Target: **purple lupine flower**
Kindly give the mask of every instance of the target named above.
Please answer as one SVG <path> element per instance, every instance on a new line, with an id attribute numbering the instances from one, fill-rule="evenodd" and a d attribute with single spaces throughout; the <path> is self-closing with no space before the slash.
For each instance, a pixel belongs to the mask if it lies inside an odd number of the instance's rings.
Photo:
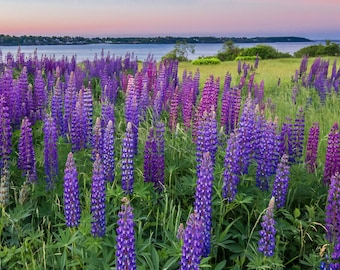
<path id="1" fill-rule="evenodd" d="M 54 188 L 55 183 L 57 179 L 58 173 L 58 153 L 57 144 L 58 138 L 56 125 L 53 118 L 49 115 L 45 117 L 43 130 L 44 134 L 44 163 L 46 179 L 47 187 L 46 185 L 47 190 Z"/>
<path id="2" fill-rule="evenodd" d="M 51 114 L 56 124 L 57 130 L 58 135 L 64 135 L 63 124 L 63 104 L 61 84 L 60 78 L 58 78 L 55 86 L 51 102 Z"/>
<path id="3" fill-rule="evenodd" d="M 0 206 L 4 206 L 3 207 L 7 205 L 9 201 L 10 183 L 10 174 L 9 161 L 7 160 L 5 160 L 2 165 L 2 166 L 0 170 Z"/>
<path id="4" fill-rule="evenodd" d="M 126 93 L 127 95 L 125 102 L 125 115 L 126 123 L 130 122 L 131 124 L 133 135 L 133 144 L 134 154 L 137 154 L 138 146 L 138 137 L 139 115 L 139 97 L 135 87 L 135 82 L 133 77 L 129 77 L 127 91 Z"/>
<path id="5" fill-rule="evenodd" d="M 97 117 L 93 128 L 92 145 L 92 159 L 93 161 L 97 158 L 96 157 L 98 153 L 101 157 L 103 153 L 103 134 L 102 130 L 101 121 L 100 117 Z"/>
<path id="6" fill-rule="evenodd" d="M 275 173 L 275 172 L 279 157 L 278 156 L 278 144 L 276 130 L 276 124 L 270 121 L 266 123 L 264 118 L 260 115 L 257 125 L 257 131 L 258 137 L 256 143 L 255 158 L 257 163 L 256 174 L 256 185 L 262 190 L 268 190 L 269 186 L 269 177 Z"/>
<path id="7" fill-rule="evenodd" d="M 211 231 L 212 223 L 211 219 L 212 203 L 212 197 L 213 175 L 213 166 L 210 154 L 209 152 L 205 152 L 203 155 L 200 170 L 198 176 L 195 197 L 194 208 L 198 215 L 199 220 L 201 221 L 204 227 L 203 231 L 203 243 L 202 256 L 206 257 L 210 254 L 211 240 Z"/>
<path id="8" fill-rule="evenodd" d="M 276 242 L 275 236 L 276 232 L 274 216 L 274 209 L 275 199 L 276 198 L 272 197 L 267 208 L 265 213 L 262 218 L 261 227 L 262 228 L 259 233 L 260 237 L 260 239 L 258 243 L 258 249 L 264 256 L 269 257 L 273 256 L 274 255 L 275 245 L 275 240 Z"/>
<path id="9" fill-rule="evenodd" d="M 116 269 L 119 270 L 128 270 L 126 269 L 132 270 L 136 269 L 136 258 L 135 245 L 134 224 L 134 220 L 133 209 L 130 205 L 129 201 L 125 196 L 122 200 L 123 203 L 121 207 L 121 211 L 118 214 L 118 222 L 117 220 L 118 227 L 116 231 L 117 232 L 116 243 Z"/>
<path id="10" fill-rule="evenodd" d="M 294 162 L 297 162 L 300 158 L 301 160 L 302 154 L 304 141 L 305 125 L 305 117 L 302 106 L 296 116 L 296 118 L 293 127 L 293 146 L 292 144 L 293 152 L 293 158 Z"/>
<path id="11" fill-rule="evenodd" d="M 106 100 L 102 102 L 101 117 L 101 125 L 102 129 L 105 129 L 107 125 L 110 120 L 111 120 L 114 128 L 115 124 L 115 117 L 114 108 L 114 104 L 110 102 L 107 100 Z"/>
<path id="12" fill-rule="evenodd" d="M 291 118 L 287 117 L 286 116 L 286 121 L 283 123 L 280 135 L 279 136 L 279 155 L 282 156 L 283 154 L 287 154 L 290 163 L 292 162 L 293 150 L 293 128 L 291 120 Z"/>
<path id="13" fill-rule="evenodd" d="M 158 150 L 154 153 L 154 162 L 156 166 L 156 170 L 154 176 L 154 182 L 157 188 L 161 189 L 164 185 L 165 175 L 165 165 L 164 144 L 164 138 L 165 126 L 163 122 L 157 121 L 155 124 L 155 134 L 156 150 Z"/>
<path id="14" fill-rule="evenodd" d="M 194 212 L 189 217 L 186 224 L 186 228 L 184 229 L 183 238 L 183 242 L 181 259 L 180 264 L 180 270 L 199 270 L 199 267 L 202 255 L 203 247 L 204 246 L 203 239 L 204 226 L 201 221 L 198 213 Z"/>
<path id="15" fill-rule="evenodd" d="M 114 178 L 114 169 L 115 165 L 114 154 L 114 130 L 113 123 L 110 119 L 109 121 L 106 128 L 104 132 L 103 149 L 103 164 L 105 179 L 106 181 L 113 182 Z"/>
<path id="16" fill-rule="evenodd" d="M 334 245 L 332 253 L 332 260 L 336 261 L 340 261 L 340 206 L 339 208 L 340 200 L 340 175 L 337 171 L 331 178 L 328 193 L 326 208 L 326 220 L 325 218 L 326 234 L 327 240 Z"/>
<path id="17" fill-rule="evenodd" d="M 122 171 L 122 187 L 124 191 L 128 194 L 133 193 L 134 175 L 134 146 L 132 126 L 131 122 L 129 122 L 126 128 L 126 132 L 122 142 L 122 157 L 121 155 L 122 165 L 121 169 Z"/>
<path id="18" fill-rule="evenodd" d="M 74 227 L 78 226 L 80 222 L 81 210 L 79 196 L 78 173 L 75 164 L 72 152 L 71 151 L 68 155 L 64 173 L 64 210 L 66 226 L 70 227 Z"/>
<path id="19" fill-rule="evenodd" d="M 238 75 L 240 76 L 242 71 L 242 65 L 241 60 L 238 60 L 237 71 L 238 71 Z"/>
<path id="20" fill-rule="evenodd" d="M 76 95 L 77 91 L 76 90 L 75 81 L 75 77 L 74 72 L 71 72 L 67 85 L 65 92 L 64 99 L 64 127 L 63 129 L 65 133 L 65 135 L 70 135 L 71 133 L 72 119 L 73 111 L 76 106 L 76 100 L 77 102 Z"/>
<path id="21" fill-rule="evenodd" d="M 213 108 L 210 113 L 204 112 L 203 115 L 198 124 L 198 133 L 196 143 L 196 152 L 197 170 L 197 174 L 199 174 L 204 152 L 209 152 L 212 163 L 214 163 L 217 150 L 217 129 L 216 116 Z"/>
<path id="22" fill-rule="evenodd" d="M 306 54 L 302 59 L 300 65 L 299 74 L 300 79 L 304 73 L 305 74 L 306 74 L 308 62 L 308 57 Z"/>
<path id="23" fill-rule="evenodd" d="M 47 104 L 47 95 L 45 87 L 45 82 L 42 76 L 42 74 L 41 70 L 38 70 L 34 82 L 33 100 L 34 106 L 34 111 L 35 111 L 33 120 L 42 120 L 45 116 L 45 112 Z"/>
<path id="24" fill-rule="evenodd" d="M 84 119 L 84 123 L 85 135 L 86 146 L 90 146 L 92 142 L 92 135 L 93 115 L 93 109 L 92 90 L 89 88 L 85 88 L 83 92 L 83 103 Z"/>
<path id="25" fill-rule="evenodd" d="M 285 207 L 284 206 L 286 201 L 286 197 L 288 189 L 289 179 L 289 170 L 290 168 L 288 164 L 288 157 L 285 153 L 282 157 L 280 162 L 276 170 L 275 180 L 274 181 L 272 191 L 272 195 L 275 199 L 275 204 L 277 208 Z"/>
<path id="26" fill-rule="evenodd" d="M 318 152 L 319 134 L 319 125 L 316 121 L 310 129 L 307 142 L 306 149 L 306 158 L 305 162 L 306 162 L 307 171 L 311 173 L 314 173 L 316 168 L 317 168 L 317 156 Z"/>
<path id="27" fill-rule="evenodd" d="M 0 95 L 0 171 L 3 167 L 5 161 L 8 161 L 12 150 L 11 137 L 12 139 L 12 133 L 10 123 L 9 108 L 6 104 L 4 95 Z"/>
<path id="28" fill-rule="evenodd" d="M 233 132 L 237 125 L 238 121 L 241 104 L 241 89 L 235 88 L 233 88 L 223 93 L 222 101 L 222 105 L 221 126 L 225 127 L 225 131 L 227 135 Z"/>
<path id="29" fill-rule="evenodd" d="M 178 85 L 172 95 L 170 103 L 169 121 L 169 126 L 171 131 L 173 131 L 176 129 L 178 114 L 179 98 L 178 87 Z"/>
<path id="30" fill-rule="evenodd" d="M 82 96 L 82 91 L 80 91 L 79 94 L 79 100 L 77 101 L 75 109 L 74 109 L 72 114 L 71 131 L 71 135 L 72 151 L 78 151 L 86 147 L 86 124 L 86 118 L 84 114 L 84 104 L 83 104 L 81 96 Z"/>
<path id="31" fill-rule="evenodd" d="M 251 160 L 254 155 L 255 148 L 256 132 L 256 112 L 255 114 L 256 106 L 256 102 L 249 97 L 245 102 L 238 126 L 239 126 L 236 132 L 237 141 L 236 142 L 237 147 L 235 151 L 235 155 L 237 155 L 239 166 L 237 166 L 240 171 L 236 172 L 239 174 L 248 174 L 248 168 L 250 164 Z"/>
<path id="32" fill-rule="evenodd" d="M 324 175 L 323 180 L 324 184 L 329 185 L 331 177 L 337 172 L 340 172 L 340 138 L 338 124 L 336 121 L 331 129 L 330 133 L 328 135 L 328 142 L 327 146 L 325 162 L 324 169 Z"/>
<path id="33" fill-rule="evenodd" d="M 154 160 L 155 153 L 157 153 L 157 144 L 156 144 L 154 128 L 150 128 L 149 134 L 145 144 L 144 153 L 144 170 L 143 175 L 145 183 L 146 182 L 153 182 L 154 180 L 154 176 L 157 169 Z"/>
<path id="34" fill-rule="evenodd" d="M 34 183 L 37 181 L 35 153 L 34 150 L 32 134 L 31 123 L 26 116 L 22 121 L 18 146 L 19 153 L 18 162 L 18 168 L 23 171 L 23 176 L 25 176 L 27 181 Z"/>
<path id="35" fill-rule="evenodd" d="M 226 152 L 224 160 L 224 168 L 225 168 L 223 176 L 223 189 L 222 187 L 223 192 L 222 194 L 224 199 L 225 199 L 229 202 L 233 201 L 236 195 L 237 191 L 237 186 L 240 180 L 239 175 L 241 174 L 240 169 L 240 165 L 239 158 L 237 154 L 237 147 L 238 149 L 236 138 L 237 134 L 232 133 L 228 139 Z"/>
<path id="36" fill-rule="evenodd" d="M 105 235 L 106 228 L 105 209 L 105 177 L 102 162 L 100 156 L 98 154 L 94 163 L 93 166 L 92 182 L 91 189 L 91 212 L 92 216 L 91 229 L 91 234 L 95 237 L 101 237 Z"/>
<path id="37" fill-rule="evenodd" d="M 254 65 L 254 68 L 257 69 L 258 67 L 259 61 L 259 57 L 257 53 Z"/>
<path id="38" fill-rule="evenodd" d="M 10 124 L 9 109 L 5 102 L 5 97 L 0 93 L 0 205 L 5 206 L 9 203 L 10 181 L 10 175 L 9 162 L 10 156 L 12 149 L 11 139 L 12 137 L 12 133 Z"/>

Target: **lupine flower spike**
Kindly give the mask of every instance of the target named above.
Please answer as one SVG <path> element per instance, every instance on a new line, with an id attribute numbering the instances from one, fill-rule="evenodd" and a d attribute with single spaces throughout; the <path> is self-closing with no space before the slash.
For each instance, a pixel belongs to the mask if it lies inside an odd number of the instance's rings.
<path id="1" fill-rule="evenodd" d="M 119 218 L 117 222 L 118 223 L 116 243 L 116 269 L 119 270 L 128 270 L 126 269 L 132 270 L 136 269 L 136 261 L 135 244 L 134 227 L 134 223 L 133 218 L 134 220 L 133 210 L 128 199 L 125 196 L 122 200 L 123 203 L 121 207 L 121 211 L 117 214 Z"/>
<path id="2" fill-rule="evenodd" d="M 199 270 L 199 266 L 201 259 L 202 255 L 203 243 L 203 233 L 204 227 L 202 223 L 199 219 L 198 213 L 194 212 L 196 213 L 191 214 L 187 222 L 186 227 L 183 234 L 183 239 L 182 254 L 180 264 L 180 270 Z"/>
<path id="3" fill-rule="evenodd" d="M 262 218 L 261 226 L 262 228 L 259 233 L 260 235 L 260 239 L 258 243 L 258 250 L 265 256 L 270 257 L 274 255 L 275 245 L 275 235 L 276 233 L 274 215 L 274 209 L 275 199 L 276 198 L 272 197 L 267 208 L 265 213 Z"/>
<path id="4" fill-rule="evenodd" d="M 91 188 L 91 207 L 92 221 L 91 232 L 94 237 L 101 237 L 105 235 L 106 226 L 105 215 L 105 179 L 103 167 L 99 154 L 97 154 L 96 159 L 93 165 L 92 185 Z"/>
<path id="5" fill-rule="evenodd" d="M 64 204 L 65 222 L 68 227 L 75 227 L 79 225 L 81 212 L 79 197 L 78 174 L 73 157 L 72 151 L 68 155 L 68 156 L 64 173 Z"/>

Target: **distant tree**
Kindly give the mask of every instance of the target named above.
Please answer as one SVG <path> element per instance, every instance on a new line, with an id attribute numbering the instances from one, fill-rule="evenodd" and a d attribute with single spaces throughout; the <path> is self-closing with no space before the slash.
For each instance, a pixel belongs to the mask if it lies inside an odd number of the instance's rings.
<path id="1" fill-rule="evenodd" d="M 233 41 L 231 40 L 227 40 L 223 45 L 223 47 L 221 51 L 219 52 L 218 53 L 216 57 L 220 60 L 223 61 L 230 61 L 235 60 L 238 55 L 244 50 L 235 45 Z"/>
<path id="2" fill-rule="evenodd" d="M 189 53 L 193 54 L 195 51 L 195 45 L 191 44 L 186 43 L 188 42 L 182 41 L 177 41 L 175 45 L 174 44 L 174 49 L 172 50 L 164 56 L 163 55 L 162 59 L 171 59 L 176 60 L 180 62 L 189 61 L 188 57 Z"/>

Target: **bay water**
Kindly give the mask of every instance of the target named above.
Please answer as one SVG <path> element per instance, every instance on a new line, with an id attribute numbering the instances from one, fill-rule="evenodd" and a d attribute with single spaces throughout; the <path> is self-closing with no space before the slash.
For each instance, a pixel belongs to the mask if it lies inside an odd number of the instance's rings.
<path id="1" fill-rule="evenodd" d="M 99 59 L 103 50 L 105 57 L 109 52 L 111 56 L 119 57 L 123 57 L 128 53 L 132 54 L 138 58 L 136 59 L 143 61 L 150 56 L 155 60 L 159 61 L 166 54 L 174 48 L 174 44 L 89 44 L 85 45 L 48 45 L 26 46 L 20 46 L 20 50 L 24 53 L 25 57 L 31 57 L 36 49 L 39 57 L 43 56 L 52 57 L 59 59 L 63 57 L 68 57 L 69 59 L 73 56 L 75 56 L 78 62 L 86 60 L 93 60 L 96 54 Z M 324 41 L 314 41 L 310 42 L 288 42 L 266 43 L 263 45 L 268 45 L 273 47 L 277 50 L 284 53 L 288 53 L 292 55 L 300 49 L 311 45 L 324 44 Z M 199 44 L 194 44 L 196 53 L 187 55 L 191 61 L 202 56 L 213 56 L 223 49 L 223 43 L 201 43 Z M 9 53 L 16 55 L 19 46 L 0 46 L 3 60 L 8 52 Z M 235 45 L 241 48 L 248 48 L 258 45 L 258 43 L 235 43 Z M 340 41 L 334 41 L 339 44 L 340 44 Z"/>

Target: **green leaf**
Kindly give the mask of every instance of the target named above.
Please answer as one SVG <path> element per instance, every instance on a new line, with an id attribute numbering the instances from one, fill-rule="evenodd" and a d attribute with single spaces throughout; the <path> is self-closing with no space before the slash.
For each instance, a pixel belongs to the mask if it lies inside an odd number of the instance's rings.
<path id="1" fill-rule="evenodd" d="M 214 270 L 220 270 L 224 269 L 224 268 L 226 264 L 226 260 L 224 260 L 222 261 L 215 266 Z"/>
<path id="2" fill-rule="evenodd" d="M 301 213 L 299 209 L 297 208 L 295 208 L 294 211 L 294 217 L 297 218 L 301 215 Z"/>

